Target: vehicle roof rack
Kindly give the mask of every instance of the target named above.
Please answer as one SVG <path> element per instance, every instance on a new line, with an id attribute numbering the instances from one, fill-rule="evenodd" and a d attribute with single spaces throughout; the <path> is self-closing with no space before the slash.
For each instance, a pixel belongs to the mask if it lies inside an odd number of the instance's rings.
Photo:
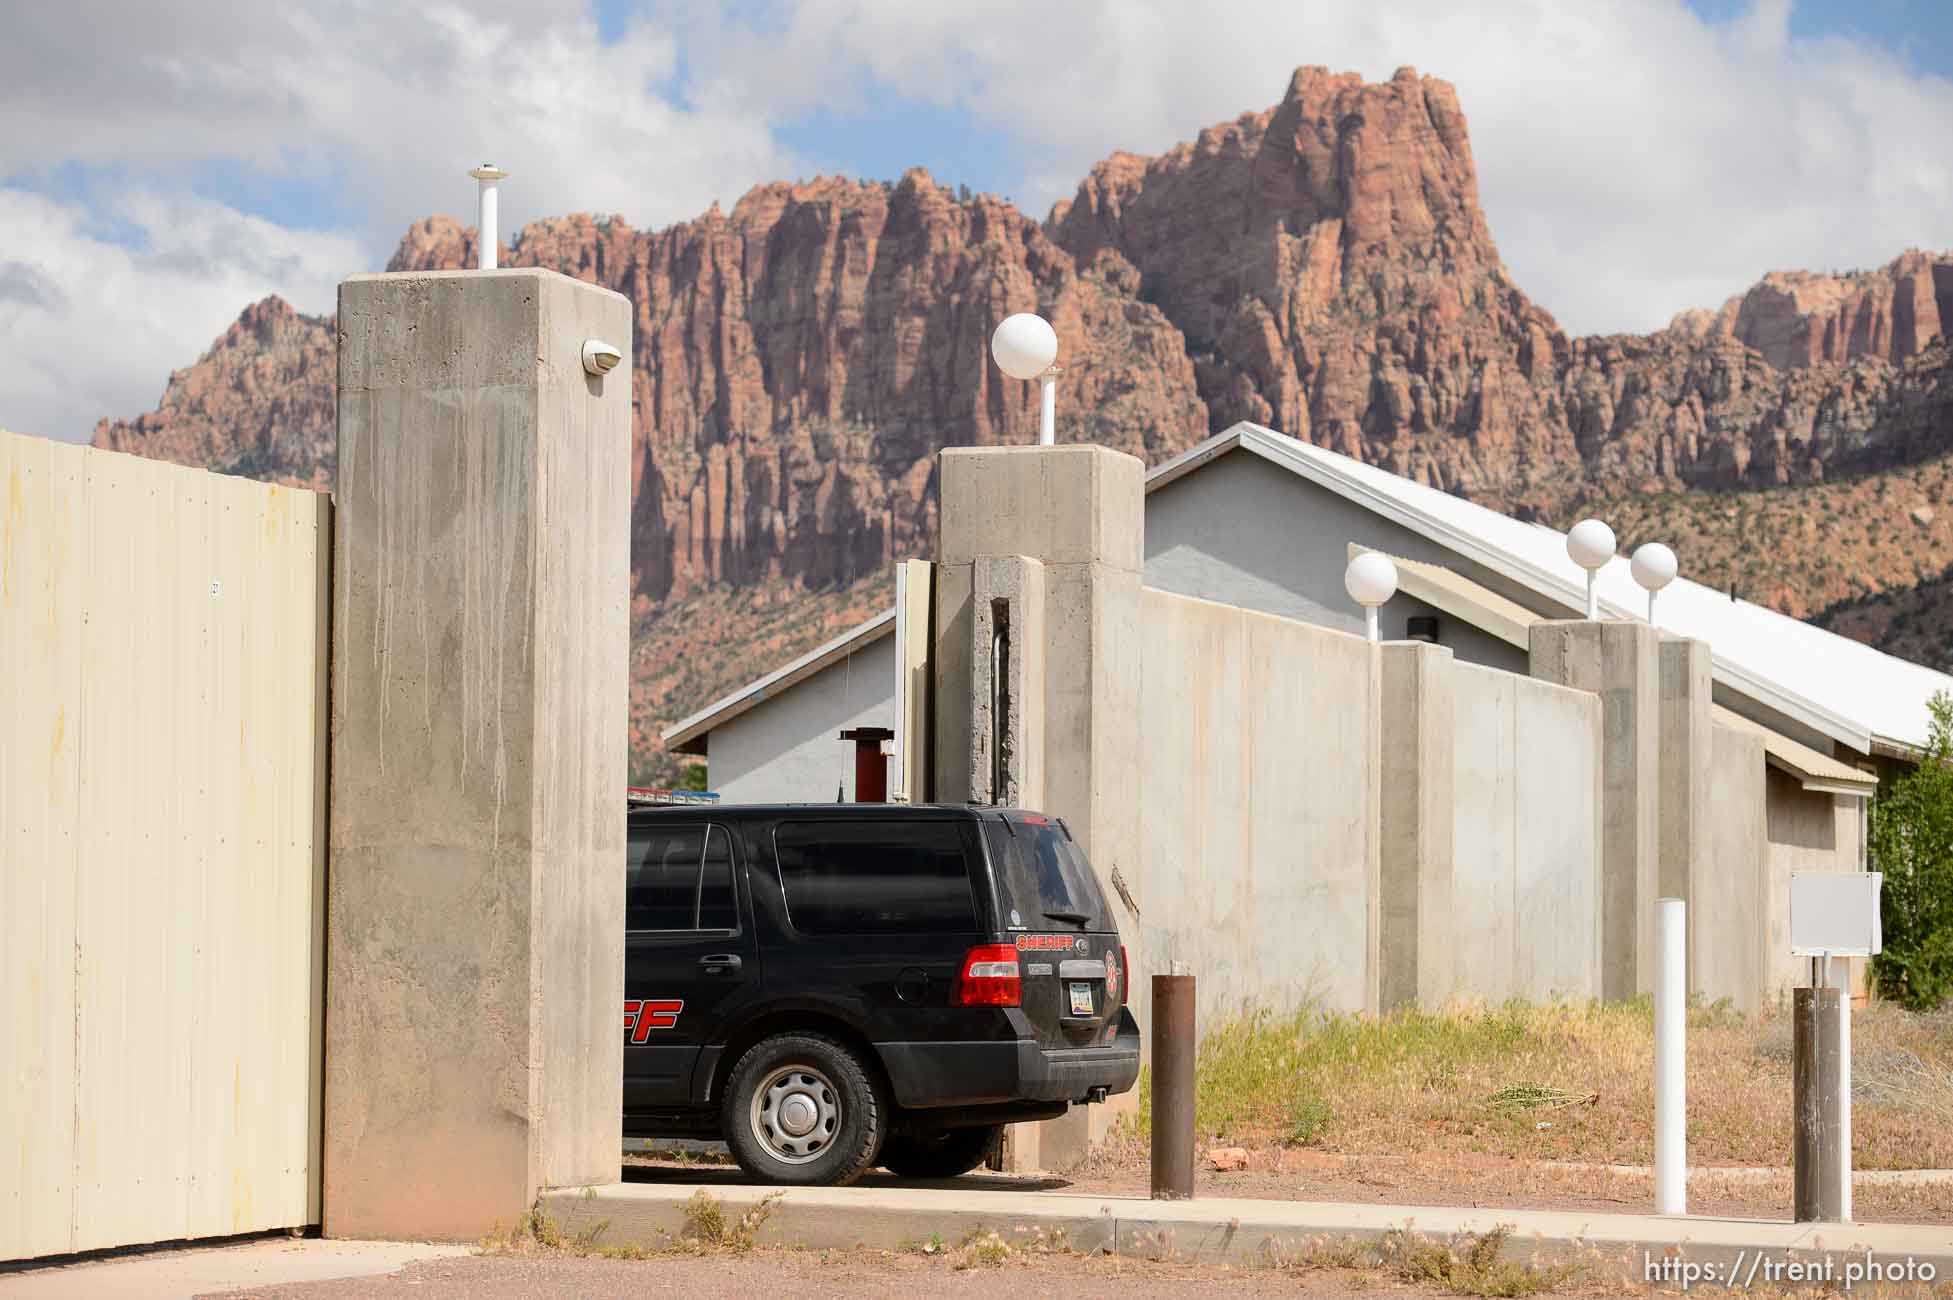
<path id="1" fill-rule="evenodd" d="M 720 797 L 717 792 L 695 791 L 645 787 L 627 787 L 627 805 L 631 807 L 655 807 L 717 804 Z"/>

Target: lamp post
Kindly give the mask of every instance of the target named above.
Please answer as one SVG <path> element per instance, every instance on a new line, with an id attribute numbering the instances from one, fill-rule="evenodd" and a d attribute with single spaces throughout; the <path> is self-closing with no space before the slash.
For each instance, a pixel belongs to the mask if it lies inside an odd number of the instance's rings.
<path id="1" fill-rule="evenodd" d="M 1598 571 L 1614 558 L 1616 551 L 1616 538 L 1611 528 L 1601 520 L 1591 518 L 1577 522 L 1567 535 L 1566 546 L 1569 557 L 1586 572 L 1586 617 L 1593 620 L 1599 617 L 1596 581 Z"/>
<path id="2" fill-rule="evenodd" d="M 1656 595 L 1676 576 L 1678 565 L 1676 556 L 1671 548 L 1659 542 L 1648 542 L 1637 548 L 1631 558 L 1631 571 L 1634 579 L 1648 594 L 1648 606 L 1647 621 L 1653 626 Z"/>
<path id="3" fill-rule="evenodd" d="M 478 182 L 478 233 L 478 269 L 489 270 L 496 269 L 498 260 L 498 210 L 497 185 L 509 174 L 487 162 L 469 172 Z"/>
<path id="4" fill-rule="evenodd" d="M 1055 385 L 1059 367 L 1055 366 L 1058 344 L 1055 332 L 1048 322 L 1034 313 L 1017 313 L 1005 318 L 992 334 L 991 351 L 996 364 L 1007 376 L 1026 381 L 1037 379 L 1040 384 L 1040 445 L 1049 446 L 1055 444 Z"/>
<path id="5" fill-rule="evenodd" d="M 1395 594 L 1398 584 L 1398 570 L 1391 558 L 1378 552 L 1364 552 L 1351 560 L 1346 568 L 1345 579 L 1346 590 L 1354 601 L 1365 608 L 1366 638 L 1373 643 L 1380 641 L 1378 608 Z"/>

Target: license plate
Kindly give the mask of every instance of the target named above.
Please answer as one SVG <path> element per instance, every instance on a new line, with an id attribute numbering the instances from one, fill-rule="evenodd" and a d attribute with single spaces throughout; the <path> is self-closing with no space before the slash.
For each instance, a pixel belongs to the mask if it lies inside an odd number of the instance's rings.
<path id="1" fill-rule="evenodd" d="M 1069 985 L 1070 1010 L 1073 1015 L 1090 1015 L 1093 1011 L 1093 998 L 1090 983 L 1074 982 Z"/>

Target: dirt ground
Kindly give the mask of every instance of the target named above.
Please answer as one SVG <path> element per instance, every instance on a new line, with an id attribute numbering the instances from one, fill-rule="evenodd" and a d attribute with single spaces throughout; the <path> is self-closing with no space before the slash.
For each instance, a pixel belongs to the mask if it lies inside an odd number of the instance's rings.
<path id="1" fill-rule="evenodd" d="M 491 1300 L 553 1296 L 606 1300 L 653 1296 L 840 1298 L 983 1296 L 984 1300 L 1115 1297 L 1119 1300 L 1164 1300 L 1198 1294 L 1248 1298 L 1485 1295 L 1615 1297 L 1682 1294 L 1679 1289 L 1656 1290 L 1594 1273 L 1555 1278 L 1522 1271 L 1456 1283 L 1407 1277 L 1397 1269 L 1303 1260 L 1284 1267 L 1237 1268 L 1080 1255 L 1024 1255 L 999 1262 L 974 1262 L 962 1256 L 860 1250 L 827 1252 L 758 1248 L 746 1252 L 661 1254 L 642 1259 L 609 1259 L 554 1252 L 503 1253 L 415 1263 L 393 1275 L 223 1293 L 236 1300 L 333 1300 L 338 1297 L 373 1297 L 377 1300 Z M 1953 1288 L 1879 1286 L 1852 1290 L 1856 1300 L 1953 1296 Z M 1818 1297 L 1837 1293 L 1812 1289 L 1790 1292 L 1759 1286 L 1741 1295 Z M 1687 1294 L 1698 1296 L 1729 1294 L 1720 1287 L 1696 1287 Z"/>
<path id="2" fill-rule="evenodd" d="M 1246 1297 L 1323 1297 L 1370 1294 L 1380 1289 L 1410 1295 L 1447 1295 L 1443 1288 L 1392 1282 L 1365 1272 L 1329 1269 L 1298 1272 L 1137 1261 L 1104 1256 L 1050 1256 L 992 1266 L 960 1267 L 951 1259 L 876 1251 L 820 1252 L 761 1249 L 738 1255 L 666 1255 L 634 1261 L 554 1255 L 492 1255 L 412 1264 L 397 1275 L 227 1293 L 256 1300 L 324 1300 L 341 1297 L 411 1300 L 555 1296 L 636 1298 L 641 1296 L 842 1298 L 923 1296 L 1003 1298 L 1118 1296 L 1121 1300 L 1168 1300 L 1197 1292 Z M 1546 1294 L 1622 1294 L 1626 1288 L 1576 1281 Z"/>
<path id="3" fill-rule="evenodd" d="M 1247 1168 L 1219 1173 L 1202 1158 L 1195 1167 L 1197 1196 L 1638 1213 L 1653 1210 L 1652 1176 L 1617 1172 L 1608 1168 L 1465 1154 L 1340 1156 L 1305 1149 L 1249 1148 Z M 1083 1169 L 1069 1174 L 1018 1178 L 980 1175 L 935 1184 L 903 1180 L 903 1186 L 995 1186 L 1003 1189 L 1145 1196 L 1151 1178 L 1145 1154 L 1130 1142 L 1110 1146 Z M 1694 1214 L 1757 1219 L 1788 1219 L 1793 1196 L 1788 1170 L 1761 1177 L 1747 1173 L 1708 1174 L 1691 1179 L 1689 1209 Z M 1860 1185 L 1854 1191 L 1854 1214 L 1860 1221 L 1953 1223 L 1953 1180 L 1916 1186 Z M 625 1180 L 691 1182 L 713 1187 L 745 1183 L 737 1167 L 714 1156 L 681 1161 L 627 1155 Z M 896 1181 L 878 1172 L 863 1179 L 864 1185 Z"/>
<path id="4" fill-rule="evenodd" d="M 1604 1167 L 1468 1155 L 1393 1155 L 1345 1156 L 1293 1149 L 1254 1149 L 1246 1168 L 1228 1173 L 1197 1166 L 1196 1195 L 1302 1200 L 1643 1213 L 1653 1211 L 1652 1175 L 1623 1173 Z M 1764 1219 L 1789 1219 L 1793 1204 L 1790 1172 L 1783 1170 L 1760 1176 L 1745 1172 L 1705 1173 L 1690 1180 L 1688 1209 L 1692 1214 Z M 1860 1184 L 1854 1188 L 1854 1216 L 1862 1221 L 1953 1223 L 1953 1180 L 1919 1185 Z M 1144 1194 L 1151 1177 L 1145 1160 L 1133 1153 L 1109 1153 L 1067 1179 L 1069 1191 Z"/>

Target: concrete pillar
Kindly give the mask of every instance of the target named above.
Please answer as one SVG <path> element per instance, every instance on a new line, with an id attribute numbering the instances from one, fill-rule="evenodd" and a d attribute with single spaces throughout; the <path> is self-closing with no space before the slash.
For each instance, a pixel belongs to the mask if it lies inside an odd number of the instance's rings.
<path id="1" fill-rule="evenodd" d="M 970 659 L 968 797 L 974 803 L 1040 809 L 1046 803 L 1044 783 L 1045 598 L 1043 565 L 1025 556 L 983 557 L 973 563 Z"/>
<path id="2" fill-rule="evenodd" d="M 1454 847 L 1453 653 L 1449 648 L 1418 642 L 1393 642 L 1379 647 L 1381 696 L 1380 843 L 1379 999 L 1384 1010 L 1408 1004 L 1439 1007 L 1451 996 L 1456 964 L 1453 903 Z"/>
<path id="3" fill-rule="evenodd" d="M 1041 755 L 1025 755 L 1027 775 L 1041 766 L 1042 810 L 1063 818 L 1088 855 L 1118 921 L 1133 969 L 1128 988 L 1142 987 L 1149 977 L 1137 917 L 1127 906 L 1113 873 L 1128 885 L 1138 877 L 1137 819 L 1131 815 L 1131 792 L 1138 787 L 1139 681 L 1138 610 L 1143 548 L 1144 466 L 1132 456 L 1091 445 L 946 449 L 941 460 L 941 565 L 938 572 L 937 733 L 938 790 L 947 798 L 973 785 L 971 730 L 978 720 L 972 651 L 987 602 L 1017 578 L 989 561 L 1017 555 L 1038 562 L 1043 580 L 1042 726 L 1028 716 L 1040 701 L 1026 700 L 1026 735 L 1042 734 Z M 1132 1093 L 1106 1106 L 1076 1108 L 1062 1120 L 1014 1129 L 1012 1159 L 1019 1168 L 1066 1168 L 1079 1162 L 1115 1116 L 1136 1104 Z"/>
<path id="4" fill-rule="evenodd" d="M 1711 794 L 1715 752 L 1711 706 L 1712 658 L 1708 642 L 1662 634 L 1659 647 L 1659 773 L 1658 896 L 1687 900 L 1689 991 L 1699 992 L 1701 964 L 1696 959 L 1698 933 L 1706 944 L 1728 943 L 1729 934 L 1702 932 L 1697 892 L 1711 869 Z"/>
<path id="5" fill-rule="evenodd" d="M 543 270 L 355 276 L 340 287 L 324 1147 L 324 1228 L 329 1236 L 466 1239 L 515 1222 L 544 1187 L 616 1180 L 620 1172 L 624 784 L 626 780 L 631 375 L 627 367 L 593 378 L 580 364 L 582 342 L 598 337 L 630 356 L 631 304 L 619 295 Z"/>
<path id="6" fill-rule="evenodd" d="M 1533 625 L 1530 643 L 1531 676 L 1599 694 L 1603 709 L 1601 843 L 1601 990 L 1603 998 L 1618 999 L 1653 990 L 1653 901 L 1658 897 L 1660 764 L 1659 633 L 1642 621 L 1546 621 Z"/>

